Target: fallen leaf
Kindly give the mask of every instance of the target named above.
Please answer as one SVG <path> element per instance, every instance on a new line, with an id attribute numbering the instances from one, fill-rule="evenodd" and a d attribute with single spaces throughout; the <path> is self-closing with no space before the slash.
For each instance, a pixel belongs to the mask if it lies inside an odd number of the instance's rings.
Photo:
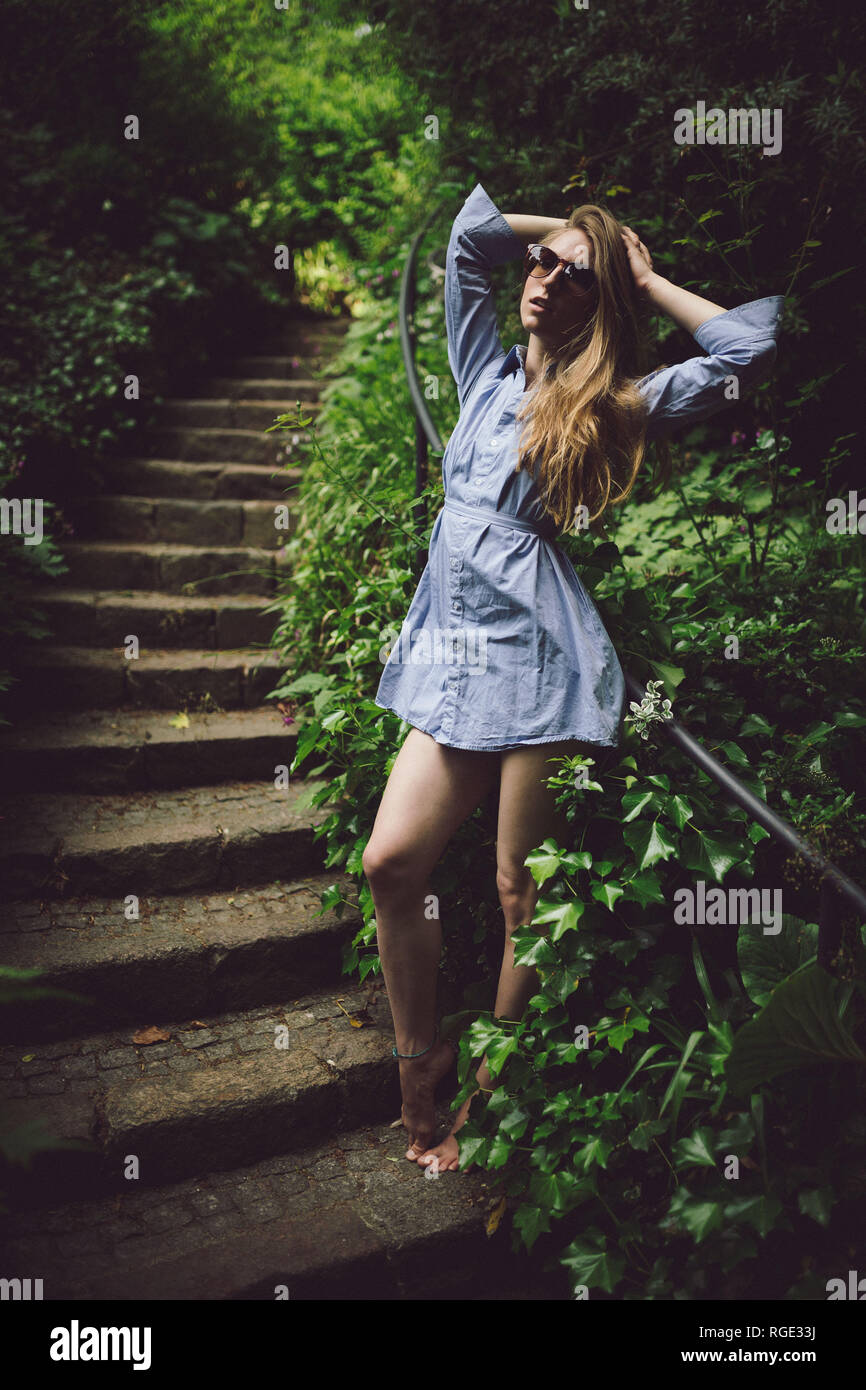
<path id="1" fill-rule="evenodd" d="M 494 1234 L 500 1223 L 506 1208 L 506 1198 L 502 1197 L 500 1201 L 492 1211 L 488 1220 L 486 1228 L 486 1233 L 488 1237 Z"/>
<path id="2" fill-rule="evenodd" d="M 132 1042 L 136 1044 L 146 1045 L 162 1041 L 169 1041 L 172 1034 L 155 1026 L 151 1026 L 140 1030 L 132 1036 Z"/>
<path id="3" fill-rule="evenodd" d="M 177 715 L 168 721 L 171 726 L 181 729 L 188 728 L 190 723 L 188 715 L 183 712 Z"/>
<path id="4" fill-rule="evenodd" d="M 28 1062 L 34 1059 L 35 1054 L 26 1054 L 21 1059 L 22 1062 Z"/>
<path id="5" fill-rule="evenodd" d="M 198 1020 L 194 1020 L 187 1026 L 194 1028 L 200 1029 L 204 1029 L 208 1027 L 208 1025 Z"/>

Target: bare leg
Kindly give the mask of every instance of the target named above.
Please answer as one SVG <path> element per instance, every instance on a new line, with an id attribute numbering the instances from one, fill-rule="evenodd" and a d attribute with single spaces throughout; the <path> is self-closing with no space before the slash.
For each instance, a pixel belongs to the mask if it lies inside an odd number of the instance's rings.
<path id="1" fill-rule="evenodd" d="M 458 826 L 486 796 L 498 775 L 501 754 L 454 749 L 436 743 L 432 737 L 412 727 L 395 760 L 362 861 L 374 901 L 379 952 L 394 1023 L 397 1049 L 402 1053 L 415 1053 L 430 1048 L 423 1057 L 399 1061 L 404 1121 L 412 1142 L 405 1156 L 413 1162 L 429 1146 L 434 1126 L 433 1096 L 436 1083 L 452 1063 L 453 1050 L 440 1039 L 433 1048 L 437 979 L 441 948 L 441 927 L 436 906 L 425 901 L 430 893 L 429 874 Z"/>
<path id="2" fill-rule="evenodd" d="M 572 739 L 551 744 L 528 746 L 502 753 L 499 811 L 497 834 L 497 886 L 505 920 L 505 945 L 494 1009 L 495 1017 L 516 1020 L 521 1019 L 529 999 L 539 986 L 535 968 L 515 965 L 512 935 L 516 928 L 531 921 L 538 895 L 537 886 L 523 860 L 550 835 L 563 847 L 568 843 L 569 827 L 564 811 L 555 805 L 555 794 L 543 783 L 556 769 L 547 760 L 555 756 L 572 756 L 581 749 L 596 757 L 598 750 Z M 424 1154 L 419 1161 L 426 1166 L 436 1157 L 439 1171 L 458 1169 L 459 1150 L 455 1134 L 464 1124 L 476 1091 L 459 1109 L 450 1133 L 442 1143 Z M 496 1088 L 484 1058 L 476 1074 L 480 1090 Z"/>

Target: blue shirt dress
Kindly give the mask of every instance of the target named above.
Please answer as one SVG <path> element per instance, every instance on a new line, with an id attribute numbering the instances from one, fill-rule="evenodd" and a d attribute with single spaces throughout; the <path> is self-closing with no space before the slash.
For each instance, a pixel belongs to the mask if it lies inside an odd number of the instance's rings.
<path id="1" fill-rule="evenodd" d="M 520 427 L 514 416 L 523 402 L 525 346 L 516 343 L 506 354 L 501 347 L 491 284 L 492 267 L 522 258 L 525 248 L 479 182 L 453 222 L 446 258 L 445 307 L 449 362 L 458 388 L 460 415 L 442 458 L 445 503 L 433 524 L 426 565 L 397 640 L 393 643 L 378 688 L 375 702 L 448 747 L 491 752 L 573 738 L 604 746 L 618 745 L 625 687 L 621 665 L 596 609 L 568 558 L 555 543 L 556 525 L 542 505 L 535 481 L 525 469 L 515 473 Z M 766 376 L 774 361 L 782 296 L 770 296 L 738 306 L 704 322 L 693 336 L 708 355 L 655 371 L 637 383 L 649 401 L 648 440 L 713 415 L 726 406 L 724 379 L 735 373 L 741 391 Z"/>

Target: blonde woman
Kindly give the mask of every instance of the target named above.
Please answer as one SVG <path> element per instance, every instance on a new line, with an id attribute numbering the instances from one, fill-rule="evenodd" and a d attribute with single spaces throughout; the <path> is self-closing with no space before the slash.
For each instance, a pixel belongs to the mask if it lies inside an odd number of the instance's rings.
<path id="1" fill-rule="evenodd" d="M 597 523 L 605 510 L 630 495 L 648 441 L 715 414 L 732 398 L 731 377 L 741 393 L 767 374 L 775 358 L 781 296 L 760 299 L 727 311 L 653 272 L 651 255 L 635 233 L 598 205 L 581 206 L 565 219 L 502 214 L 479 182 L 453 221 L 446 258 L 445 303 L 449 362 L 458 388 L 460 415 L 442 460 L 446 501 L 433 526 L 426 567 L 381 678 L 376 700 L 411 725 L 389 777 L 362 861 L 375 906 L 379 952 L 394 1023 L 409 1160 L 451 1171 L 459 1166 L 458 1132 L 469 1113 L 470 1097 L 459 1110 L 448 1137 L 433 1147 L 435 1086 L 453 1064 L 453 1045 L 438 1037 L 435 1003 L 442 927 L 427 911 L 431 874 L 453 833 L 495 785 L 499 792 L 496 850 L 497 885 L 505 922 L 504 952 L 494 1007 L 495 1016 L 518 1020 L 539 983 L 535 969 L 514 965 L 511 933 L 532 918 L 538 891 L 524 860 L 548 835 L 565 845 L 568 825 L 545 782 L 548 758 L 617 745 L 624 695 L 623 671 L 594 605 L 554 537 L 576 524 Z M 639 376 L 641 301 L 691 333 L 706 355 Z M 492 267 L 521 259 L 525 278 L 519 308 L 529 344 L 501 348 L 491 284 Z M 481 1090 L 492 1089 L 485 1058 L 475 1075 Z"/>

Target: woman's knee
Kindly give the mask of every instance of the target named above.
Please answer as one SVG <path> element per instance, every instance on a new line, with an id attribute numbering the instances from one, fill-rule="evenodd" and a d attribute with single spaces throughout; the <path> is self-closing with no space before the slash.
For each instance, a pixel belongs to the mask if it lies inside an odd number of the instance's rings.
<path id="1" fill-rule="evenodd" d="M 362 855 L 362 867 L 374 897 L 402 897 L 419 892 L 424 882 L 423 870 L 416 856 L 409 850 L 396 844 L 378 841 L 373 837 L 367 844 Z"/>
<path id="2" fill-rule="evenodd" d="M 535 882 L 529 869 L 521 865 L 498 864 L 496 876 L 497 889 L 500 902 L 507 919 L 512 916 L 524 914 L 528 908 L 531 914 L 535 900 Z"/>

